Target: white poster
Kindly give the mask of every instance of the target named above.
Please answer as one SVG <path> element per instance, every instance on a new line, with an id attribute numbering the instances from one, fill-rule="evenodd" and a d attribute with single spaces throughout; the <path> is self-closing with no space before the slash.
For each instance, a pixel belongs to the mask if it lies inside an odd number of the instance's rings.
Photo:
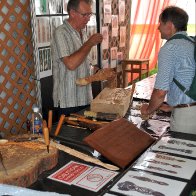
<path id="1" fill-rule="evenodd" d="M 180 194 L 183 190 L 187 183 L 179 181 L 153 175 L 146 172 L 138 171 L 129 171 L 112 187 L 111 191 L 112 191 L 123 194 L 124 195 L 128 195 L 133 196 L 131 195 L 138 196 L 148 195 L 173 196 L 179 196 Z"/>
<path id="2" fill-rule="evenodd" d="M 126 27 L 125 26 L 121 26 L 120 29 L 120 47 L 125 47 L 126 41 Z"/>
<path id="3" fill-rule="evenodd" d="M 117 37 L 118 35 L 118 16 L 116 15 L 112 15 L 112 37 Z"/>
<path id="4" fill-rule="evenodd" d="M 156 143 L 157 144 L 153 146 L 152 149 L 153 150 L 159 151 L 166 152 L 170 153 L 183 155 L 191 157 L 196 157 L 196 142 L 194 141 L 180 139 L 169 137 L 163 137 L 161 140 Z"/>
<path id="5" fill-rule="evenodd" d="M 111 23 L 112 14 L 111 1 L 112 0 L 104 0 L 104 5 L 103 3 L 104 8 L 103 6 L 104 10 L 104 23 Z"/>
<path id="6" fill-rule="evenodd" d="M 125 0 L 119 0 L 119 22 L 124 22 L 125 18 Z"/>
<path id="7" fill-rule="evenodd" d="M 37 39 L 38 47 L 42 47 L 50 45 L 50 39 L 51 41 L 50 33 L 49 18 L 50 17 L 40 17 L 42 18 L 37 18 L 36 23 L 37 23 L 36 27 L 36 31 Z"/>
<path id="8" fill-rule="evenodd" d="M 103 28 L 102 26 L 102 30 L 103 40 L 101 44 L 103 50 L 106 49 L 108 49 L 109 45 L 109 37 L 108 30 L 108 26 L 104 26 Z"/>
<path id="9" fill-rule="evenodd" d="M 139 159 L 133 167 L 134 168 L 157 173 L 162 174 L 169 176 L 173 176 L 186 179 L 191 179 L 191 178 L 194 173 L 196 169 L 196 164 L 195 160 L 187 159 L 175 156 L 168 155 L 159 153 L 147 152 L 139 158 Z"/>

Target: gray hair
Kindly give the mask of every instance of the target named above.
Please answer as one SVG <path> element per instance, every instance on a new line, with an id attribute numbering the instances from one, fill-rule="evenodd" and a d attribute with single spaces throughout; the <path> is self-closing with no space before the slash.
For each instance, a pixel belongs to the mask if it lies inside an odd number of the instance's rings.
<path id="1" fill-rule="evenodd" d="M 78 9 L 80 2 L 84 2 L 88 4 L 92 5 L 92 0 L 69 0 L 69 1 L 67 5 L 67 10 L 69 14 L 71 9 L 76 10 Z"/>

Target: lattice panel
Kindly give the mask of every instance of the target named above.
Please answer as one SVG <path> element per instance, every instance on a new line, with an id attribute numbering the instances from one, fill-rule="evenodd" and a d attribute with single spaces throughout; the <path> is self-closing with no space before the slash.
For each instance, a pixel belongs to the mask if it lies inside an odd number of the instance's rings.
<path id="1" fill-rule="evenodd" d="M 1 31 L 0 38 L 0 83 L 1 88 L 0 93 L 0 134 L 5 137 L 11 134 L 16 134 L 21 133 L 26 131 L 26 121 L 30 116 L 33 104 L 35 104 L 36 100 L 35 82 L 33 78 L 34 72 L 33 49 L 31 41 L 32 37 L 31 26 L 30 0 L 0 0 L 0 27 Z"/>
<path id="2" fill-rule="evenodd" d="M 121 47 L 119 46 L 120 40 L 120 33 L 118 33 L 118 37 L 112 37 L 112 23 L 104 24 L 104 20 L 103 16 L 104 16 L 103 4 L 103 0 L 102 0 L 101 13 L 101 22 L 102 26 L 108 26 L 109 30 L 109 48 L 107 49 L 102 50 L 102 60 L 109 59 L 110 59 L 110 51 L 111 47 L 118 47 L 118 52 L 123 52 L 123 59 L 129 58 L 128 57 L 129 46 L 130 30 L 130 22 L 131 4 L 131 0 L 125 0 L 125 18 L 124 22 L 120 22 L 118 23 L 119 27 L 122 26 L 126 26 L 126 45 L 125 47 Z M 112 7 L 112 15 L 119 15 L 119 0 L 113 0 L 111 1 Z M 120 29 L 119 30 L 120 32 Z"/>

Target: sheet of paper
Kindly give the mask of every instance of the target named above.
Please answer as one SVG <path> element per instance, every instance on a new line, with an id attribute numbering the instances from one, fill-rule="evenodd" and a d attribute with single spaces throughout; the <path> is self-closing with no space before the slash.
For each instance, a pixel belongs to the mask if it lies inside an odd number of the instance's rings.
<path id="1" fill-rule="evenodd" d="M 186 185 L 186 183 L 184 182 L 178 181 L 157 176 L 150 174 L 146 172 L 133 171 L 129 171 L 111 188 L 111 192 L 112 191 L 123 194 L 124 195 L 128 195 L 141 196 L 146 195 L 175 196 L 179 196 L 180 194 L 183 190 Z"/>
<path id="2" fill-rule="evenodd" d="M 191 157 L 196 157 L 196 142 L 194 141 L 180 139 L 169 137 L 163 137 L 161 140 L 156 143 L 157 144 L 153 146 L 152 149 L 153 150 L 165 152 L 177 154 L 183 155 Z"/>
<path id="3" fill-rule="evenodd" d="M 146 127 L 151 130 L 158 135 L 162 135 L 167 129 L 170 125 L 170 124 L 171 123 L 167 122 L 156 120 L 149 119 L 148 121 L 149 127 Z"/>
<path id="4" fill-rule="evenodd" d="M 93 168 L 82 176 L 80 179 L 77 179 L 72 183 L 76 186 L 96 192 L 98 191 L 112 179 L 119 173 L 117 172 L 116 172 L 101 168 L 97 167 L 95 167 Z"/>
<path id="5" fill-rule="evenodd" d="M 54 173 L 47 177 L 50 179 L 64 183 L 69 185 L 73 183 L 73 181 L 86 172 L 92 168 L 91 166 L 84 164 L 72 161 L 70 161 L 70 162 L 58 170 Z"/>
<path id="6" fill-rule="evenodd" d="M 139 169 L 153 172 L 163 174 L 170 176 L 173 176 L 186 179 L 190 179 L 194 173 L 196 169 L 196 164 L 195 160 L 187 159 L 175 156 L 172 156 L 161 153 L 147 152 L 142 155 L 133 167 Z"/>

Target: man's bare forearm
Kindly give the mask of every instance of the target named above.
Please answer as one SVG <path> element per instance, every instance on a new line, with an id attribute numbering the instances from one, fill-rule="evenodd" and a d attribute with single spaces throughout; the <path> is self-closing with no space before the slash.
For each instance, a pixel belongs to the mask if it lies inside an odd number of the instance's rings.
<path id="1" fill-rule="evenodd" d="M 69 68 L 67 69 L 74 70 L 79 66 L 81 65 L 81 64 L 85 59 L 89 53 L 92 47 L 92 44 L 91 44 L 87 42 L 81 47 L 81 48 L 69 56 L 68 57 L 64 57 L 63 60 L 64 64 Z"/>
<path id="2" fill-rule="evenodd" d="M 71 70 L 75 70 L 77 67 L 81 65 L 81 64 L 85 59 L 89 53 L 92 47 L 97 45 L 98 44 L 102 42 L 103 38 L 103 36 L 99 33 L 95 33 L 85 42 L 81 48 L 69 56 L 62 58 L 63 62 L 67 68 Z"/>
<path id="3" fill-rule="evenodd" d="M 158 89 L 154 89 L 152 93 L 148 108 L 147 107 L 147 111 L 150 115 L 151 114 L 155 111 L 161 106 L 164 101 L 167 91 L 160 90 Z"/>

